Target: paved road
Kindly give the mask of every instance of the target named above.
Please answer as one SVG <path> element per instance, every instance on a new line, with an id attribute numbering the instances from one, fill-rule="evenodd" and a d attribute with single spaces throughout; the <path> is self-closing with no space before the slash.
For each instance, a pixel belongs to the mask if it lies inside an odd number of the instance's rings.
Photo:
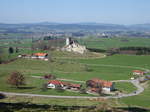
<path id="1" fill-rule="evenodd" d="M 139 94 L 143 92 L 144 90 L 144 89 L 140 84 L 138 80 L 137 79 L 135 80 L 126 80 L 112 81 L 115 82 L 130 82 L 135 86 L 137 87 L 137 90 L 131 93 L 127 94 L 120 94 L 116 96 L 105 96 L 101 97 L 103 96 L 98 97 L 86 96 L 64 96 L 50 95 L 46 95 L 32 94 L 18 93 L 8 92 L 4 92 L 0 91 L 0 93 L 2 93 L 6 95 L 13 96 L 24 96 L 35 97 L 39 97 L 54 98 L 71 98 L 84 99 L 99 98 L 103 98 L 107 99 L 112 98 L 121 98 L 125 97 L 134 96 Z"/>

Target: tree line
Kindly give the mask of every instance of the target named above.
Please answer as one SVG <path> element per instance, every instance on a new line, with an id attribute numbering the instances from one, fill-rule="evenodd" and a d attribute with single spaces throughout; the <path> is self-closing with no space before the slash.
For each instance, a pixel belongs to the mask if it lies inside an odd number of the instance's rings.
<path id="1" fill-rule="evenodd" d="M 150 47 L 122 47 L 120 48 L 112 48 L 108 50 L 107 51 L 108 56 L 109 55 L 118 54 L 128 54 L 141 55 L 150 55 Z"/>
<path id="2" fill-rule="evenodd" d="M 111 48 L 106 50 L 102 49 L 94 48 L 87 48 L 89 51 L 94 52 L 103 53 L 107 53 L 108 57 L 109 55 L 118 54 L 127 54 L 142 55 L 150 55 L 150 47 L 121 47 L 119 48 Z"/>

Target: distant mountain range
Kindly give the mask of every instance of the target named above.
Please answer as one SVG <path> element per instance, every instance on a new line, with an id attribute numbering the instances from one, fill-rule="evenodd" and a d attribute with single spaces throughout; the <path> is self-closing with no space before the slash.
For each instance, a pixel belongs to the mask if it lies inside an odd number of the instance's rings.
<path id="1" fill-rule="evenodd" d="M 110 24 L 98 23 L 93 22 L 81 23 L 62 23 L 46 22 L 42 22 L 40 23 L 30 23 L 14 24 L 10 24 L 0 23 L 0 30 L 11 31 L 9 30 L 23 31 L 23 30 L 31 32 L 36 31 L 41 31 L 39 30 L 43 31 L 56 30 L 86 30 L 88 31 L 91 30 L 109 30 L 114 31 L 118 30 L 120 31 L 125 30 L 125 31 L 127 30 L 132 31 L 130 30 L 141 31 L 150 31 L 150 26 L 149 22 L 148 24 L 143 24 L 127 25 Z"/>

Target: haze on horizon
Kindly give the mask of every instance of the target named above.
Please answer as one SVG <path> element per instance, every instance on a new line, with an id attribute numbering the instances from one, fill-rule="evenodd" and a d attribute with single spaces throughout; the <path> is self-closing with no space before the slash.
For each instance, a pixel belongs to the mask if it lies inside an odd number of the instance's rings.
<path id="1" fill-rule="evenodd" d="M 150 0 L 0 0 L 0 23 L 34 23 L 47 21 L 48 22 L 70 23 L 90 22 L 103 23 L 124 24 L 140 24 L 149 23 L 150 21 L 150 13 L 149 15 L 150 7 Z"/>

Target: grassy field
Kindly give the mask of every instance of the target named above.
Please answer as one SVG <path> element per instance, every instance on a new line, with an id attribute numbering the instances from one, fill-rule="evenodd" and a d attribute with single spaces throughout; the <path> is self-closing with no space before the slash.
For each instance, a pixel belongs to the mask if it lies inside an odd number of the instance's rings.
<path id="1" fill-rule="evenodd" d="M 137 88 L 132 84 L 128 82 L 123 82 L 125 83 L 120 82 L 116 82 L 115 84 L 116 86 L 115 87 L 120 91 L 124 93 L 130 93 L 136 90 Z"/>
<path id="2" fill-rule="evenodd" d="M 92 48 L 105 49 L 105 50 L 110 48 L 127 47 L 131 46 L 132 48 L 132 46 L 139 47 L 150 47 L 150 38 L 118 38 L 120 37 L 112 38 L 101 38 L 91 37 L 87 37 L 85 38 L 77 39 L 80 44 L 85 45 L 87 46 L 85 47 Z M 11 38 L 9 39 L 0 39 L 0 46 L 7 47 L 11 46 L 16 47 L 26 47 L 31 48 L 32 44 L 32 39 L 30 38 L 18 39 L 20 38 Z M 16 35 L 16 37 L 22 36 L 20 35 Z"/>
<path id="3" fill-rule="evenodd" d="M 115 67 L 117 66 L 118 68 L 120 65 L 120 68 L 124 68 L 123 66 L 127 66 L 125 68 L 129 68 L 136 69 L 136 67 L 139 67 L 139 70 L 141 66 L 141 70 L 143 68 L 150 69 L 150 62 L 147 60 L 150 60 L 150 56 L 146 56 L 142 55 L 144 56 L 130 55 L 114 55 L 112 56 L 108 56 L 107 58 L 99 59 L 83 60 L 75 60 L 81 63 L 89 64 L 93 64 L 102 65 L 102 64 L 107 65 L 111 65 Z"/>
<path id="4" fill-rule="evenodd" d="M 0 87 L 0 91 L 9 91 L 13 92 L 30 93 L 38 94 L 63 95 L 68 95 L 79 96 L 77 95 L 87 96 L 87 94 L 82 94 L 71 92 L 65 91 L 59 92 L 55 90 L 42 91 L 41 88 L 43 83 L 47 82 L 46 80 L 40 79 L 31 78 L 31 76 L 43 76 L 43 75 L 51 73 L 55 75 L 59 78 L 63 78 L 76 80 L 80 80 L 84 81 L 97 77 L 101 79 L 108 80 L 122 80 L 128 79 L 133 76 L 132 75 L 131 71 L 136 69 L 140 69 L 142 70 L 145 68 L 150 69 L 150 62 L 147 60 L 150 60 L 150 56 L 145 56 L 115 55 L 103 58 L 89 58 L 89 57 L 84 59 L 79 56 L 74 57 L 68 54 L 64 54 L 63 56 L 60 53 L 56 52 L 58 53 L 53 53 L 53 62 L 42 61 L 40 60 L 23 59 L 19 59 L 15 61 L 8 64 L 1 64 L 0 67 L 0 79 L 1 83 Z M 6 79 L 9 73 L 16 70 L 21 72 L 25 75 L 27 79 L 26 81 L 27 85 L 24 89 L 18 89 L 11 87 L 10 86 L 6 84 Z M 149 107 L 150 103 L 146 102 L 145 104 L 144 101 L 149 101 L 149 97 L 150 98 L 148 94 L 150 93 L 149 89 L 146 89 L 142 94 L 137 96 L 126 98 L 125 98 L 118 100 L 119 103 L 124 106 L 129 105 L 148 107 Z M 135 89 L 132 84 L 128 83 L 116 83 L 116 87 L 120 90 L 127 93 L 134 91 Z M 146 87 L 150 88 L 150 83 L 147 83 Z M 47 100 L 43 99 L 42 103 L 47 102 L 49 102 Z M 82 103 L 80 103 L 77 99 L 77 105 Z M 82 101 L 88 102 L 84 104 L 86 104 L 90 101 L 84 100 Z M 92 104 L 90 103 L 88 105 L 96 104 L 92 102 Z M 136 98 L 139 101 L 139 102 L 136 102 Z M 34 100 L 33 102 L 35 101 L 36 102 L 38 100 Z M 55 103 L 56 100 L 52 102 Z M 64 60 L 62 57 L 65 57 Z M 58 104 L 61 104 L 61 100 L 60 103 Z M 69 57 L 69 59 L 66 58 Z M 142 103 L 140 103 L 141 100 Z"/>
<path id="5" fill-rule="evenodd" d="M 12 38 L 8 39 L 0 39 L 0 47 L 11 47 L 9 46 L 14 47 L 31 47 L 32 43 L 32 39 L 26 38 L 23 39 L 15 38 L 12 39 Z"/>
<path id="6" fill-rule="evenodd" d="M 144 83 L 145 89 L 145 91 L 139 95 L 125 98 L 120 99 L 119 102 L 122 103 L 123 103 L 129 106 L 137 106 L 150 108 L 150 81 L 148 82 L 145 84 Z"/>
<path id="7" fill-rule="evenodd" d="M 0 74 L 2 83 L 0 86 L 0 90 L 4 90 L 3 91 L 7 88 L 7 91 L 26 92 L 30 93 L 30 90 L 32 93 L 47 94 L 66 95 L 81 95 L 78 93 L 74 93 L 66 92 L 58 93 L 57 91 L 53 90 L 49 90 L 45 92 L 41 91 L 41 89 L 40 89 L 43 83 L 47 81 L 39 79 L 32 79 L 31 76 L 43 76 L 46 74 L 52 73 L 53 74 L 57 77 L 60 78 L 64 78 L 68 79 L 85 81 L 93 78 L 97 77 L 104 80 L 113 80 L 128 79 L 132 76 L 131 74 L 131 70 L 132 72 L 133 68 L 123 67 L 122 68 L 115 66 L 105 66 L 110 64 L 104 63 L 100 63 L 104 65 L 100 65 L 97 63 L 98 64 L 92 65 L 93 64 L 89 61 L 96 60 L 105 60 L 105 58 L 99 59 L 78 59 L 78 56 L 75 61 L 73 56 L 72 59 L 67 59 L 69 60 L 59 58 L 60 56 L 61 55 L 57 55 L 57 58 L 52 61 L 54 62 L 48 62 L 39 60 L 25 59 L 19 59 L 15 61 L 8 64 L 2 64 L 0 65 L 0 69 L 1 73 Z M 6 78 L 10 72 L 15 71 L 17 71 L 15 70 L 22 72 L 27 78 L 27 85 L 27 89 L 19 90 L 18 89 L 9 87 L 10 86 L 6 84 Z M 111 57 L 107 57 L 106 59 L 109 58 Z M 32 87 L 30 88 L 28 88 L 28 87 Z M 112 57 L 113 58 L 116 56 Z"/>
<path id="8" fill-rule="evenodd" d="M 106 49 L 104 50 L 111 48 L 126 47 L 133 46 L 137 47 L 135 46 L 142 47 L 150 47 L 150 38 L 99 38 L 91 37 L 93 38 L 89 37 L 91 38 L 84 38 L 79 40 L 80 43 L 85 45 L 89 48 L 93 48 Z"/>

